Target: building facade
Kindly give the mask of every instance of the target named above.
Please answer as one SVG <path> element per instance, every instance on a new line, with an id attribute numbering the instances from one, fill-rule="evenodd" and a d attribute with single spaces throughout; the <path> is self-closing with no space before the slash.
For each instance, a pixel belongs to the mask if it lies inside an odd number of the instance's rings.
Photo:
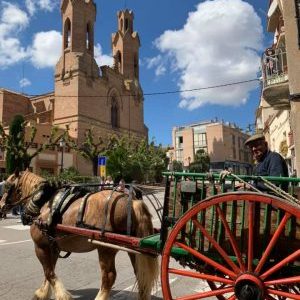
<path id="1" fill-rule="evenodd" d="M 260 105 L 257 114 L 257 127 L 263 130 L 268 138 L 271 150 L 274 150 L 282 154 L 288 162 L 291 173 L 295 171 L 299 177 L 300 171 L 300 76 L 300 0 L 293 0 L 289 1 L 281 0 L 270 0 L 267 18 L 267 30 L 274 34 L 274 39 L 273 44 L 265 50 L 262 59 L 262 92 Z"/>
<path id="2" fill-rule="evenodd" d="M 97 66 L 94 55 L 94 41 L 96 14 L 96 5 L 93 0 L 81 0 L 77 1 L 63 0 L 61 4 L 62 24 L 62 52 L 55 69 L 54 80 L 55 88 L 53 92 L 33 98 L 3 89 L 0 90 L 0 120 L 4 126 L 8 125 L 15 114 L 23 114 L 26 119 L 36 123 L 50 126 L 56 126 L 65 130 L 67 125 L 70 134 L 79 144 L 83 141 L 86 130 L 93 127 L 95 135 L 105 139 L 113 134 L 121 135 L 126 134 L 141 138 L 148 138 L 148 130 L 144 123 L 144 103 L 143 92 L 139 82 L 139 53 L 140 41 L 138 33 L 134 31 L 134 13 L 126 9 L 117 13 L 117 32 L 112 35 L 112 50 L 114 62 L 114 66 Z M 92 166 L 75 153 L 70 153 L 69 163 L 63 167 L 73 166 L 83 174 L 87 175 L 92 173 Z M 55 173 L 60 163 L 54 162 L 53 167 Z M 33 169 L 38 173 L 40 169 L 38 165 L 33 165 Z"/>
<path id="3" fill-rule="evenodd" d="M 204 122 L 178 127 L 174 127 L 172 131 L 172 138 L 173 144 L 172 153 L 173 151 L 172 159 L 179 161 L 187 168 L 190 163 L 194 162 L 195 156 L 198 150 L 202 149 L 209 155 L 211 163 L 211 169 L 214 171 L 220 171 L 226 167 L 231 167 L 236 174 L 249 174 L 251 171 L 251 156 L 248 149 L 244 145 L 245 140 L 250 136 L 242 132 L 236 125 L 229 123 L 209 121 L 211 122 Z"/>

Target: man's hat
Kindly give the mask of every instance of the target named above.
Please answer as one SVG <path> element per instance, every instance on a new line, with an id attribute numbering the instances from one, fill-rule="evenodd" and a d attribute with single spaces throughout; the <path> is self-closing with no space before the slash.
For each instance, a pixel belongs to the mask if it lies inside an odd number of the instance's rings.
<path id="1" fill-rule="evenodd" d="M 259 140 L 265 140 L 265 136 L 261 133 L 257 133 L 255 134 L 250 137 L 245 141 L 244 145 L 247 146 L 253 142 Z"/>

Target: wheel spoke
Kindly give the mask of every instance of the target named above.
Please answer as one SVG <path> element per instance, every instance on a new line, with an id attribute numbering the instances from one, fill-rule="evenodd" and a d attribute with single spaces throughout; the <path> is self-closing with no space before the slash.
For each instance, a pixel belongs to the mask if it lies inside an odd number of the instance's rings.
<path id="1" fill-rule="evenodd" d="M 250 201 L 249 204 L 249 211 L 248 230 L 249 234 L 248 239 L 248 271 L 251 272 L 252 272 L 253 254 L 253 241 L 254 223 L 254 203 Z"/>
<path id="2" fill-rule="evenodd" d="M 194 219 L 193 218 L 193 222 L 195 225 L 201 232 L 213 245 L 219 253 L 233 270 L 233 271 L 237 273 L 237 274 L 240 273 L 240 269 L 235 265 L 228 255 L 217 242 L 207 231 L 200 223 L 198 220 Z"/>
<path id="3" fill-rule="evenodd" d="M 280 235 L 284 229 L 287 222 L 291 216 L 292 215 L 286 212 L 277 229 L 274 234 L 265 251 L 254 272 L 259 274 L 261 270 L 269 256 L 277 241 Z"/>
<path id="4" fill-rule="evenodd" d="M 288 278 L 283 278 L 269 281 L 265 282 L 265 285 L 270 285 L 287 284 L 300 283 L 300 276 L 296 276 Z"/>
<path id="5" fill-rule="evenodd" d="M 217 212 L 219 216 L 220 217 L 225 229 L 225 231 L 227 234 L 231 245 L 233 249 L 237 259 L 240 267 L 243 272 L 245 271 L 245 267 L 243 263 L 242 258 L 241 252 L 240 252 L 235 238 L 231 231 L 224 215 L 221 209 L 218 204 L 216 206 Z"/>
<path id="6" fill-rule="evenodd" d="M 205 262 L 210 265 L 219 270 L 225 274 L 229 276 L 233 279 L 236 278 L 236 274 L 227 268 L 216 262 L 204 255 L 184 244 L 179 242 L 176 242 L 175 245 L 182 248 L 190 253 L 199 259 Z"/>
<path id="7" fill-rule="evenodd" d="M 295 252 L 284 259 L 268 270 L 259 277 L 263 280 L 264 280 L 269 276 L 283 267 L 287 264 L 297 259 L 300 255 L 300 250 L 295 251 Z"/>
<path id="8" fill-rule="evenodd" d="M 209 297 L 223 295 L 227 293 L 230 293 L 234 291 L 234 289 L 233 287 L 229 287 L 231 288 L 217 289 L 218 290 L 204 292 L 191 295 L 189 295 L 181 297 L 176 297 L 176 300 L 188 300 L 201 299 Z"/>
<path id="9" fill-rule="evenodd" d="M 226 284 L 231 284 L 231 286 L 234 282 L 233 281 L 229 279 L 216 276 L 210 275 L 203 273 L 197 273 L 192 271 L 170 268 L 168 271 L 173 274 L 189 277 L 201 279 L 209 281 L 218 282 Z"/>
<path id="10" fill-rule="evenodd" d="M 295 299 L 300 300 L 300 295 L 298 295 L 282 291 L 278 290 L 271 289 L 267 289 L 267 293 L 270 294 L 271 294 L 284 297 L 291 299 Z"/>

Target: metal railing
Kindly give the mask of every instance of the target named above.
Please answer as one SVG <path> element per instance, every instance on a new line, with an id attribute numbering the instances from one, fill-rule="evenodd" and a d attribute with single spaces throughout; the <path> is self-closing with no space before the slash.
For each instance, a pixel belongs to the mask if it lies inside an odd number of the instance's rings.
<path id="1" fill-rule="evenodd" d="M 283 48 L 278 48 L 276 49 L 267 49 L 262 57 L 262 68 L 263 86 L 264 88 L 272 85 L 276 85 L 288 81 L 288 72 L 287 61 L 286 50 Z"/>

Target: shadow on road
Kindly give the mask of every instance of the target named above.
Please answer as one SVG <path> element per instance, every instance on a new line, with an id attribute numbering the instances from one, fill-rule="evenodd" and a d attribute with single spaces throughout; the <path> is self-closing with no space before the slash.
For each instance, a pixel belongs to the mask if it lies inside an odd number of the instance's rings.
<path id="1" fill-rule="evenodd" d="M 89 300 L 95 299 L 96 295 L 97 295 L 98 291 L 97 289 L 82 289 L 78 290 L 70 290 L 70 292 L 74 298 L 74 299 L 83 300 Z M 136 293 L 128 291 L 114 290 L 111 292 L 110 299 L 123 300 L 137 299 L 136 298 Z M 162 300 L 163 298 L 152 296 L 151 300 Z"/>

